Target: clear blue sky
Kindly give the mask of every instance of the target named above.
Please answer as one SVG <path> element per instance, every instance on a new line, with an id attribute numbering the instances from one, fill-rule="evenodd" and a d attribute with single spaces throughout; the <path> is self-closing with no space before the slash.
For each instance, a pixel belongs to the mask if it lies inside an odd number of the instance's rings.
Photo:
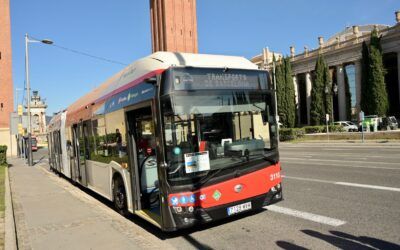
<path id="1" fill-rule="evenodd" d="M 323 36 L 327 38 L 349 26 L 357 24 L 384 24 L 393 25 L 395 21 L 394 12 L 400 8 L 400 0 L 339 0 L 333 1 L 307 0 L 282 0 L 278 1 L 258 0 L 197 0 L 197 10 L 200 53 L 239 55 L 250 58 L 260 53 L 263 47 L 269 47 L 271 50 L 288 54 L 290 45 L 294 45 L 297 52 L 301 52 L 305 44 L 311 48 L 317 47 L 317 36 Z M 41 39 L 49 38 L 59 45 L 122 62 L 130 63 L 151 53 L 149 0 L 121 0 L 117 1 L 95 0 L 37 0 L 33 1 L 19 0 L 11 0 L 13 64 L 14 87 L 23 88 L 24 80 L 24 33 Z M 46 98 L 49 106 L 48 114 L 64 108 L 81 96 L 123 68 L 123 66 L 100 61 L 61 50 L 52 46 L 42 44 L 32 43 L 30 47 L 31 83 L 32 89 L 39 90 L 43 98 Z"/>

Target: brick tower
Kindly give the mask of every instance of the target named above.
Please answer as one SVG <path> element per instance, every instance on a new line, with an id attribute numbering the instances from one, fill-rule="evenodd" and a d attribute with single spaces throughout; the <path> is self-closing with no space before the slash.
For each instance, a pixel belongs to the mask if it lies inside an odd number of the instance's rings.
<path id="1" fill-rule="evenodd" d="M 150 0 L 150 6 L 152 37 L 152 48 L 153 52 L 162 51 L 179 52 L 198 53 L 197 30 L 196 5 L 196 0 Z"/>
<path id="2" fill-rule="evenodd" d="M 9 148 L 8 152 L 10 152 L 11 137 L 10 136 L 10 114 L 13 110 L 13 93 L 12 70 L 11 36 L 10 23 L 10 15 L 9 0 L 0 0 L 0 145 L 7 145 Z"/>

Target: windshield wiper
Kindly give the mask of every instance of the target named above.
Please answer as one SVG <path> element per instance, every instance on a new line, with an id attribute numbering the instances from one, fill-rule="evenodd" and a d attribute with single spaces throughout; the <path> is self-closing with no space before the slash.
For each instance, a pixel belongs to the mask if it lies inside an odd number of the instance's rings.
<path id="1" fill-rule="evenodd" d="M 230 168 L 235 167 L 238 165 L 236 164 L 234 165 L 233 165 L 226 167 L 222 167 L 218 169 L 213 173 L 212 174 L 205 177 L 198 182 L 197 186 L 201 186 L 208 182 L 210 180 L 215 176 L 219 174 L 222 170 L 225 170 Z"/>

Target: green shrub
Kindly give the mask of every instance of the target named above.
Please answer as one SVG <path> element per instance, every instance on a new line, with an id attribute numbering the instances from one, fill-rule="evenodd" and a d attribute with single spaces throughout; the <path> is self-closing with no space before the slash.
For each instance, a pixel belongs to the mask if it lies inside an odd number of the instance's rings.
<path id="1" fill-rule="evenodd" d="M 281 128 L 279 131 L 280 142 L 281 141 L 287 141 L 297 139 L 303 137 L 305 134 L 305 130 L 302 128 Z"/>
<path id="2" fill-rule="evenodd" d="M 324 129 L 326 130 L 326 127 L 324 126 L 305 126 L 304 129 L 306 134 L 322 133 L 323 133 Z"/>
<path id="3" fill-rule="evenodd" d="M 329 131 L 330 133 L 341 132 L 345 132 L 344 128 L 342 126 L 338 125 L 329 125 Z M 325 125 L 323 132 L 326 133 L 326 127 Z"/>
<path id="4" fill-rule="evenodd" d="M 324 133 L 326 133 L 326 126 L 321 125 L 319 126 L 307 126 L 303 127 L 305 131 L 306 134 Z M 343 127 L 339 125 L 329 125 L 329 132 L 332 133 L 339 132 L 343 132 L 345 131 Z"/>
<path id="5" fill-rule="evenodd" d="M 7 146 L 5 145 L 0 145 L 0 166 L 7 165 L 7 157 L 6 159 L 7 151 Z"/>

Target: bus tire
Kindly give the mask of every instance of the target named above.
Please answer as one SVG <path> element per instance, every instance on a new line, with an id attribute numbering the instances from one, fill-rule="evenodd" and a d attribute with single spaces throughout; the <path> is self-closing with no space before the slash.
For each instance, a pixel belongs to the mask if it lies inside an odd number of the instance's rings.
<path id="1" fill-rule="evenodd" d="M 117 175 L 113 180 L 113 198 L 114 206 L 117 212 L 122 215 L 125 216 L 127 215 L 127 199 L 125 187 L 122 179 L 121 176 Z"/>

